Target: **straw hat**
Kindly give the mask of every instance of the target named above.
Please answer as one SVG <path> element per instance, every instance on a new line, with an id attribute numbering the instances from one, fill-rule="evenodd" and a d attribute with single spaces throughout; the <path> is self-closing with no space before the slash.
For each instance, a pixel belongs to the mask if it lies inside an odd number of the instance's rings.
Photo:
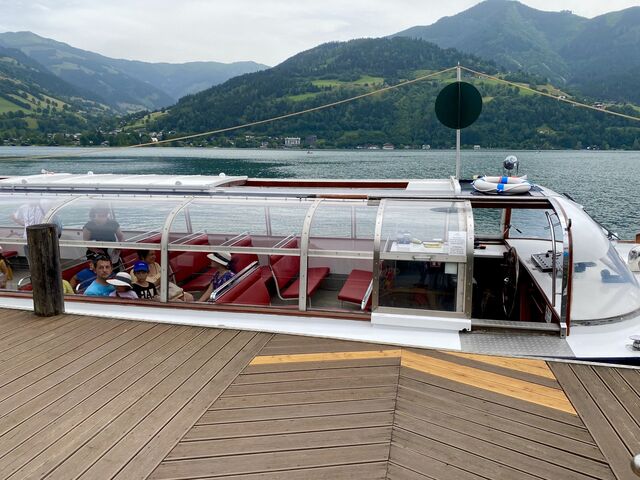
<path id="1" fill-rule="evenodd" d="M 226 267 L 230 265 L 229 264 L 231 260 L 231 256 L 229 253 L 219 252 L 214 252 L 207 255 L 207 258 L 222 265 Z"/>
<path id="2" fill-rule="evenodd" d="M 124 286 L 132 288 L 131 276 L 125 272 L 120 272 L 115 275 L 115 277 L 111 279 L 107 279 L 107 283 L 108 283 L 114 286 Z"/>

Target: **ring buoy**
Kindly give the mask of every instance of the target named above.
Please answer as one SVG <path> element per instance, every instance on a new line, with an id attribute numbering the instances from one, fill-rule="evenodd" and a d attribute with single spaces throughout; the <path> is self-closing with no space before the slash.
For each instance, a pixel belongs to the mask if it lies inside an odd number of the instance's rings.
<path id="1" fill-rule="evenodd" d="M 521 194 L 529 192 L 532 186 L 528 181 L 526 176 L 521 177 L 493 176 L 484 176 L 475 180 L 472 184 L 475 190 L 483 193 L 496 194 Z"/>

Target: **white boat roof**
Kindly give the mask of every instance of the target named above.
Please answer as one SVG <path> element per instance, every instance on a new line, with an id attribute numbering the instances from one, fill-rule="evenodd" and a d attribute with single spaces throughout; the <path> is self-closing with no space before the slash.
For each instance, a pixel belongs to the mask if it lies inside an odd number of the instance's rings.
<path id="1" fill-rule="evenodd" d="M 18 190 L 29 189 L 66 190 L 79 190 L 107 188 L 111 190 L 128 190 L 132 189 L 139 190 L 186 191 L 206 191 L 218 187 L 242 183 L 247 180 L 247 176 L 227 176 L 223 174 L 216 176 L 190 175 L 152 175 L 96 174 L 45 173 L 40 175 L 18 176 L 10 177 L 0 180 L 0 189 Z"/>

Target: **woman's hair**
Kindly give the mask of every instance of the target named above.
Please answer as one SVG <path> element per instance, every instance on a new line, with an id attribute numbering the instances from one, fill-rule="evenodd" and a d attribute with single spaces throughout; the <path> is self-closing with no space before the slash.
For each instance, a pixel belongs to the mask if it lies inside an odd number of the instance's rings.
<path id="1" fill-rule="evenodd" d="M 150 253 L 150 250 L 137 250 L 137 254 L 139 258 L 140 259 L 142 260 L 148 257 Z"/>
<path id="2" fill-rule="evenodd" d="M 105 206 L 95 206 L 90 209 L 89 215 L 91 219 L 95 218 L 96 215 L 100 213 L 104 213 L 109 214 L 110 212 L 109 208 Z"/>

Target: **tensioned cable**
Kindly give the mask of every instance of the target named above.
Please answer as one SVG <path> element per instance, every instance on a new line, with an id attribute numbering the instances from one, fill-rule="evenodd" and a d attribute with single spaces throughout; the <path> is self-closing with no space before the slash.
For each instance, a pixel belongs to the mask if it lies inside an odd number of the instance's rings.
<path id="1" fill-rule="evenodd" d="M 616 116 L 631 120 L 640 121 L 640 117 L 637 117 L 621 113 L 612 111 L 579 102 L 537 90 L 533 88 L 497 77 L 470 69 L 470 68 L 461 66 L 461 68 L 474 74 L 500 82 L 525 90 L 560 101 L 573 105 Z"/>
<path id="2" fill-rule="evenodd" d="M 200 133 L 187 135 L 183 136 L 159 141 L 120 147 L 116 147 L 110 150 L 112 153 L 114 150 L 156 146 L 161 144 L 218 134 L 231 131 L 264 124 L 290 118 L 329 108 L 395 89 L 446 73 L 454 70 L 458 67 L 451 67 L 440 71 L 428 74 L 409 80 L 404 81 L 394 85 L 388 86 L 369 92 L 319 106 L 266 119 Z M 45 158 L 56 158 L 77 157 L 85 155 L 95 155 L 95 152 L 80 152 L 61 155 L 46 155 L 23 157 L 0 157 L 0 160 L 13 160 L 20 159 L 29 160 Z"/>

